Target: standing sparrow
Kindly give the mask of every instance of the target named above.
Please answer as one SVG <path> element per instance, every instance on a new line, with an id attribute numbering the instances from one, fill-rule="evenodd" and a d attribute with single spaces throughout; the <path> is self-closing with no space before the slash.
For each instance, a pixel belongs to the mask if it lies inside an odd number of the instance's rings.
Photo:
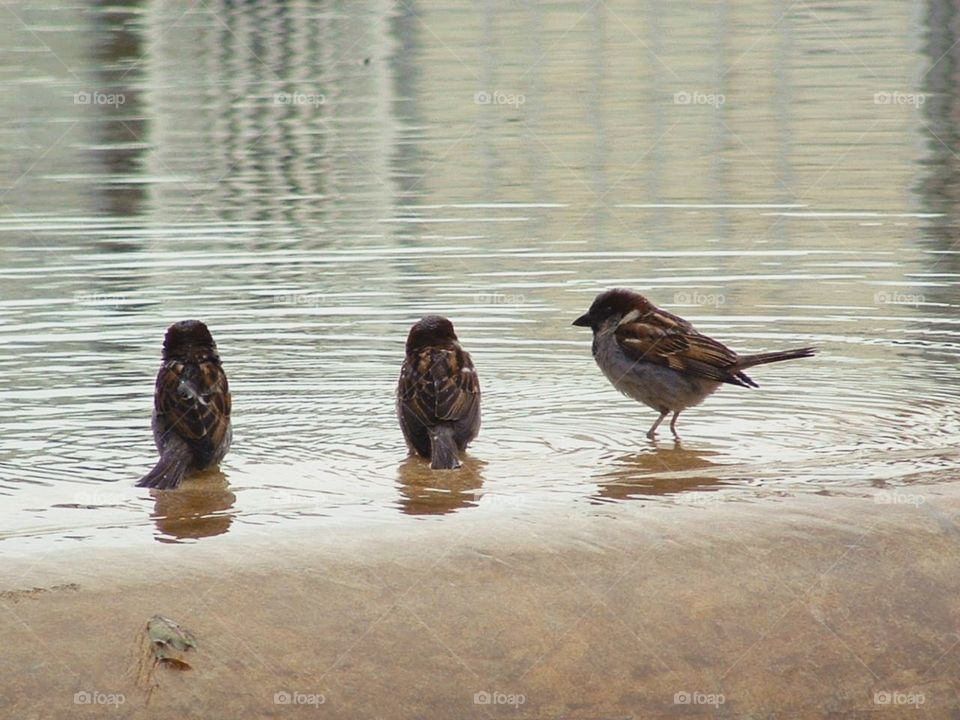
<path id="1" fill-rule="evenodd" d="M 572 325 L 592 328 L 593 334 L 592 352 L 599 367 L 610 382 L 624 394 L 658 411 L 660 415 L 646 435 L 653 440 L 657 428 L 667 415 L 672 411 L 671 430 L 677 438 L 676 423 L 679 412 L 700 403 L 723 383 L 754 388 L 759 386 L 743 372 L 752 366 L 812 356 L 816 350 L 810 347 L 783 351 L 740 356 L 719 342 L 698 332 L 689 322 L 657 307 L 641 295 L 628 289 L 613 289 L 597 295 L 588 312 L 575 320 Z"/>
<path id="2" fill-rule="evenodd" d="M 451 322 L 443 317 L 430 314 L 411 327 L 407 340 L 405 359 L 401 369 L 397 391 L 397 414 L 406 443 L 420 455 L 431 460 L 431 469 L 454 469 L 460 466 L 458 455 L 478 434 L 480 423 L 480 390 L 478 378 L 470 356 L 460 345 Z"/>
<path id="3" fill-rule="evenodd" d="M 205 324 L 193 319 L 172 324 L 167 330 L 163 346 L 163 361 L 156 379 L 154 410 L 152 424 L 155 442 L 161 456 L 155 467 L 136 484 L 141 487 L 172 489 L 177 487 L 188 470 L 201 470 L 218 464 L 228 451 L 232 434 L 230 419 L 231 399 L 226 376 L 221 365 L 215 344 Z"/>

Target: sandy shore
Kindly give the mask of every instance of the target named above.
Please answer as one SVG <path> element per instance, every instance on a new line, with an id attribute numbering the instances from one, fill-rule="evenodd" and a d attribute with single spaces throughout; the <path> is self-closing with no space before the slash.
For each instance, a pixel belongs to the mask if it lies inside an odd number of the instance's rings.
<path id="1" fill-rule="evenodd" d="M 352 530 L 319 525 L 273 528 L 241 544 L 228 534 L 191 545 L 154 545 L 130 550 L 88 550 L 81 545 L 38 557 L 6 560 L 1 573 L 0 716 L 23 720 L 86 717 L 177 718 L 605 718 L 718 717 L 745 718 L 904 717 L 919 707 L 930 717 L 953 717 L 960 702 L 960 525 L 960 492 L 945 482 L 860 497 L 762 495 L 754 499 L 681 507 L 638 503 L 598 504 L 593 512 L 532 514 L 528 520 L 478 521 L 466 514 Z M 190 672 L 140 666 L 143 626 L 157 612 L 191 629 L 198 641 Z"/>

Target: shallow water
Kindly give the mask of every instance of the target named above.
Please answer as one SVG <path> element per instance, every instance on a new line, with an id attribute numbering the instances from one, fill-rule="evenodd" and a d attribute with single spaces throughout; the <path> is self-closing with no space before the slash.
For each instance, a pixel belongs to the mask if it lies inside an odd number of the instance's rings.
<path id="1" fill-rule="evenodd" d="M 0 712 L 3 717 L 177 719 L 185 717 L 288 718 L 523 718 L 531 720 L 606 720 L 690 717 L 755 718 L 858 718 L 955 717 L 960 640 L 956 634 L 960 581 L 956 566 L 960 497 L 954 484 L 925 484 L 923 505 L 879 505 L 874 498 L 804 495 L 683 508 L 635 503 L 604 504 L 586 512 L 527 513 L 522 519 L 461 512 L 441 522 L 394 524 L 374 534 L 358 526 L 320 533 L 304 522 L 250 536 L 231 533 L 194 545 L 143 545 L 91 553 L 82 543 L 0 565 L 0 632 L 3 637 Z M 183 656 L 193 671 L 152 668 L 152 683 L 141 683 L 141 638 L 148 618 L 159 612 L 179 623 L 196 637 L 197 649 Z M 483 691 L 515 696 L 488 705 L 476 700 Z M 79 708 L 76 693 L 97 694 L 97 707 Z M 277 692 L 309 695 L 295 704 L 277 702 Z"/>
<path id="2" fill-rule="evenodd" d="M 742 3 L 331 3 L 11 2 L 0 8 L 0 472 L 0 716 L 56 718 L 115 713 L 116 717 L 317 717 L 318 707 L 278 706 L 276 692 L 323 692 L 328 717 L 794 717 L 898 717 L 920 705 L 933 718 L 956 712 L 958 650 L 957 491 L 960 379 L 960 172 L 956 98 L 960 15 L 950 2 Z M 681 442 L 643 437 L 655 413 L 615 393 L 591 360 L 589 331 L 570 326 L 602 288 L 629 285 L 741 352 L 817 345 L 817 358 L 755 369 L 756 391 L 729 387 L 680 417 Z M 163 332 L 174 320 L 205 319 L 218 342 L 234 396 L 234 446 L 223 464 L 167 494 L 133 487 L 157 458 L 148 424 Z M 437 474 L 406 453 L 392 406 L 408 326 L 428 311 L 450 315 L 478 368 L 483 389 L 483 427 L 460 472 Z M 137 631 L 158 612 L 197 632 L 195 673 L 165 674 L 152 700 L 135 681 Z M 123 693 L 124 708 L 78 708 L 77 692 Z M 523 707 L 478 705 L 476 692 L 522 693 Z"/>
<path id="3" fill-rule="evenodd" d="M 958 189 L 953 69 L 960 58 L 949 4 L 860 3 L 839 8 L 759 2 L 705 11 L 666 5 L 450 6 L 385 3 L 250 5 L 226 8 L 174 3 L 96 4 L 92 7 L 12 2 L 0 30 L 0 92 L 17 101 L 0 104 L 0 344 L 0 492 L 4 497 L 3 550 L 32 552 L 65 543 L 184 542 L 271 525 L 389 523 L 468 512 L 515 518 L 547 505 L 572 513 L 609 502 L 698 503 L 711 493 L 843 491 L 951 471 L 960 427 Z M 589 332 L 569 326 L 599 289 L 629 285 L 741 352 L 817 344 L 819 357 L 755 370 L 759 391 L 729 387 L 680 419 L 682 445 L 643 437 L 655 414 L 615 393 L 592 363 Z M 219 473 L 201 477 L 176 496 L 155 498 L 132 484 L 156 459 L 148 422 L 163 331 L 187 316 L 206 320 L 218 342 L 234 395 L 234 445 Z M 393 413 L 393 392 L 409 324 L 428 311 L 450 315 L 481 373 L 484 425 L 463 473 L 441 477 L 408 459 Z"/>

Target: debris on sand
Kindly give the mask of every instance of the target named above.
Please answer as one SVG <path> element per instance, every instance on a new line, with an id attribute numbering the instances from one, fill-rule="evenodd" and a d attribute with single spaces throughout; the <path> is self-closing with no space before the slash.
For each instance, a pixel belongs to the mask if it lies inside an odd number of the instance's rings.
<path id="1" fill-rule="evenodd" d="M 196 640 L 192 633 L 170 619 L 160 615 L 155 615 L 147 622 L 147 635 L 150 641 L 153 653 L 157 663 L 162 663 L 183 670 L 191 669 L 190 664 L 183 659 L 184 654 L 197 647 Z"/>
<path id="2" fill-rule="evenodd" d="M 147 703 L 153 692 L 159 685 L 154 676 L 158 666 L 162 665 L 169 668 L 181 671 L 191 670 L 192 666 L 186 658 L 189 653 L 196 650 L 198 646 L 195 636 L 176 622 L 162 615 L 154 615 L 148 621 L 145 628 L 141 633 L 141 649 L 138 667 L 138 684 L 147 691 Z"/>

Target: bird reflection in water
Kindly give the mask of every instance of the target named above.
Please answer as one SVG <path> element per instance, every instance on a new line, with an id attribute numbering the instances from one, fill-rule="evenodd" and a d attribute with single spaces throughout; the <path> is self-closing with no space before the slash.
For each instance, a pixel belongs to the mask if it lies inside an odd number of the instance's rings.
<path id="1" fill-rule="evenodd" d="M 711 451 L 693 451 L 684 449 L 678 441 L 671 447 L 658 446 L 639 453 L 630 453 L 619 457 L 598 476 L 598 490 L 590 499 L 596 503 L 634 499 L 650 499 L 654 497 L 668 497 L 692 491 L 714 492 L 732 483 L 709 469 L 723 466 L 708 459 L 718 453 Z"/>
<path id="2" fill-rule="evenodd" d="M 463 508 L 474 507 L 478 505 L 483 483 L 482 470 L 485 463 L 468 455 L 461 457 L 462 465 L 458 470 L 444 471 L 431 470 L 429 462 L 411 455 L 399 465 L 397 486 L 400 495 L 399 504 L 402 513 L 412 515 L 442 515 L 452 513 Z"/>
<path id="3" fill-rule="evenodd" d="M 228 489 L 228 480 L 221 470 L 212 470 L 195 474 L 189 478 L 175 491 L 154 491 L 155 508 L 152 517 L 158 531 L 157 542 L 170 543 L 225 534 L 231 526 L 234 514 L 229 512 L 235 504 L 236 495 Z"/>

